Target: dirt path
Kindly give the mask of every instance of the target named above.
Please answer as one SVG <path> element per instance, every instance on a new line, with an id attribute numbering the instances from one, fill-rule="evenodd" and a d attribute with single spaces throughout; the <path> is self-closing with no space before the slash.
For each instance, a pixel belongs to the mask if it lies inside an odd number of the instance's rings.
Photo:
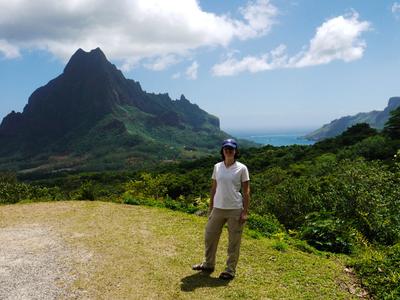
<path id="1" fill-rule="evenodd" d="M 71 251 L 65 244 L 55 231 L 37 224 L 26 224 L 21 226 L 0 228 L 0 299 L 45 299 L 80 298 L 80 295 L 75 292 L 71 292 L 70 287 L 75 277 L 71 274 L 71 261 L 76 260 L 76 251 Z"/>

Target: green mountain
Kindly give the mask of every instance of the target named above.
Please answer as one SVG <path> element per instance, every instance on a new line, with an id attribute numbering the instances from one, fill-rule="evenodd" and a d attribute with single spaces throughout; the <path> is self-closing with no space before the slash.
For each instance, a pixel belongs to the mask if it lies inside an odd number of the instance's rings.
<path id="1" fill-rule="evenodd" d="M 384 126 L 390 116 L 390 112 L 400 106 L 400 97 L 393 97 L 389 99 L 388 106 L 382 111 L 373 111 L 365 113 L 359 113 L 353 116 L 347 116 L 337 119 L 310 133 L 305 136 L 308 139 L 317 141 L 336 136 L 340 134 L 350 127 L 356 124 L 361 123 L 367 123 L 373 128 L 381 130 Z"/>
<path id="2" fill-rule="evenodd" d="M 80 49 L 72 56 L 61 75 L 34 91 L 22 113 L 13 111 L 4 118 L 0 126 L 0 170 L 21 170 L 30 171 L 70 169 L 111 169 L 134 167 L 182 158 L 197 157 L 216 150 L 223 139 L 229 136 L 220 130 L 218 118 L 209 114 L 188 100 L 182 95 L 179 100 L 172 100 L 168 94 L 155 94 L 144 91 L 138 82 L 125 78 L 121 71 L 108 61 L 102 51 L 98 48 L 88 52 Z"/>

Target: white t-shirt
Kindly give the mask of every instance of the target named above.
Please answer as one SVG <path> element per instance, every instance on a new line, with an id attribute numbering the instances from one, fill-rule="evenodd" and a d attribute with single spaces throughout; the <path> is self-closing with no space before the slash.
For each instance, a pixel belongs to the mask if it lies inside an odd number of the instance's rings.
<path id="1" fill-rule="evenodd" d="M 214 171 L 213 169 L 212 179 L 216 180 L 217 184 L 216 192 L 214 198 L 214 207 L 222 209 L 238 209 L 243 208 L 243 198 L 240 192 L 242 182 L 249 181 L 249 173 L 247 167 L 243 164 L 237 161 L 233 164 L 227 168 L 223 161 L 214 165 Z"/>

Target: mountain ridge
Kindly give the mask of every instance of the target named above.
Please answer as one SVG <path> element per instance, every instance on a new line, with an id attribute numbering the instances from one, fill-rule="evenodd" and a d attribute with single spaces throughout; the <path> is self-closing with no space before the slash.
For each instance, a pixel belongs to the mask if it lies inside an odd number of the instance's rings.
<path id="1" fill-rule="evenodd" d="M 336 136 L 344 132 L 348 128 L 356 124 L 361 123 L 367 123 L 373 128 L 380 130 L 383 128 L 390 116 L 390 112 L 400 106 L 400 97 L 392 97 L 388 99 L 388 104 L 385 109 L 381 111 L 377 110 L 374 110 L 370 112 L 362 112 L 354 115 L 346 116 L 336 119 L 316 130 L 304 136 L 306 139 L 311 140 L 318 141 Z"/>

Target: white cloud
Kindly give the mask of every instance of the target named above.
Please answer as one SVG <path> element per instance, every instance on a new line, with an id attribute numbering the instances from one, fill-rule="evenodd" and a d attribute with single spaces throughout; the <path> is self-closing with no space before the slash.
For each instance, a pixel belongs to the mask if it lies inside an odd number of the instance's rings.
<path id="1" fill-rule="evenodd" d="M 346 17 L 344 16 L 339 16 L 331 19 L 325 22 L 316 30 L 316 34 L 310 42 L 309 46 L 307 51 L 299 54 L 291 60 L 290 64 L 296 67 L 302 67 L 315 65 L 326 64 L 334 60 L 342 60 L 346 62 L 352 61 L 361 58 L 366 47 L 366 43 L 360 39 L 361 34 L 365 31 L 369 30 L 371 26 L 369 22 L 357 20 L 359 16 L 355 11 L 353 14 Z"/>
<path id="2" fill-rule="evenodd" d="M 48 51 L 57 57 L 66 60 L 79 48 L 87 50 L 100 47 L 110 59 L 120 60 L 125 70 L 131 68 L 143 59 L 161 59 L 159 63 L 152 64 L 154 69 L 168 66 L 167 62 L 161 63 L 162 59 L 173 57 L 185 57 L 191 52 L 201 47 L 218 46 L 227 46 L 235 39 L 244 40 L 261 36 L 269 32 L 278 11 L 268 0 L 258 0 L 254 2 L 249 2 L 245 7 L 240 9 L 243 18 L 232 18 L 226 15 L 219 15 L 202 10 L 197 0 L 116 0 L 111 2 L 106 0 L 43 0 L 39 1 L 23 0 L 14 1 L 0 0 L 0 39 L 15 49 L 39 49 Z M 15 57 L 3 49 L 0 51 L 8 58 Z"/>
<path id="3" fill-rule="evenodd" d="M 278 9 L 271 4 L 269 0 L 259 0 L 255 2 L 249 2 L 246 7 L 241 7 L 239 10 L 248 24 L 241 22 L 236 22 L 237 28 L 237 32 L 240 39 L 254 38 L 258 36 L 263 35 L 270 31 L 272 26 L 275 22 L 275 18 L 278 14 Z"/>
<path id="4" fill-rule="evenodd" d="M 400 18 L 400 3 L 396 2 L 394 2 L 391 8 L 391 11 L 396 18 Z"/>
<path id="5" fill-rule="evenodd" d="M 0 39 L 0 53 L 3 53 L 4 57 L 9 59 L 16 58 L 20 57 L 20 53 L 18 47 L 12 45 L 7 42 L 6 40 Z"/>
<path id="6" fill-rule="evenodd" d="M 213 66 L 212 71 L 213 75 L 218 76 L 230 76 L 247 71 L 253 73 L 285 67 L 287 63 L 287 56 L 285 53 L 286 48 L 284 45 L 280 45 L 275 49 L 270 52 L 259 57 L 249 56 L 245 57 L 240 60 L 235 59 L 234 57 L 230 57 L 222 63 Z"/>
<path id="7" fill-rule="evenodd" d="M 143 65 L 147 68 L 152 70 L 157 71 L 165 70 L 166 68 L 179 62 L 180 60 L 175 57 L 177 56 L 171 55 L 166 55 L 157 58 L 150 63 Z"/>
<path id="8" fill-rule="evenodd" d="M 195 60 L 191 65 L 187 68 L 185 73 L 188 78 L 193 80 L 197 79 L 197 73 L 199 65 L 198 64 Z"/>
<path id="9" fill-rule="evenodd" d="M 248 56 L 240 60 L 231 57 L 219 64 L 215 65 L 212 69 L 213 76 L 231 76 L 245 71 L 252 72 L 257 72 L 282 68 L 298 68 L 326 64 L 336 60 L 341 60 L 347 62 L 359 59 L 363 56 L 366 44 L 360 37 L 362 33 L 370 29 L 371 26 L 369 22 L 358 20 L 359 16 L 355 11 L 351 15 L 345 16 L 339 16 L 326 21 L 321 26 L 317 28 L 315 36 L 311 39 L 306 49 L 291 57 L 287 55 L 285 46 L 281 45 L 267 54 L 264 54 L 258 57 Z"/>

